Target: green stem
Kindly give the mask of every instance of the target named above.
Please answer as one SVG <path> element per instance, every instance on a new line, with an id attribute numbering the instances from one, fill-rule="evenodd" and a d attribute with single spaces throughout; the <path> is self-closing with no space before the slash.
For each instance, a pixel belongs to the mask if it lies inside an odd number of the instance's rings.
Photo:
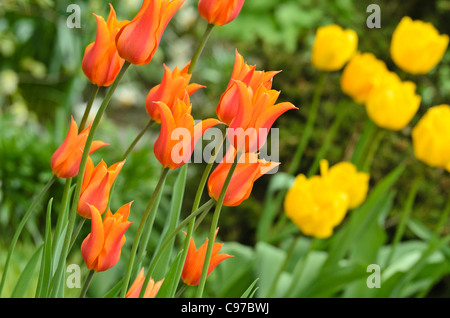
<path id="1" fill-rule="evenodd" d="M 81 131 L 85 128 L 86 124 L 88 118 L 94 101 L 99 91 L 100 87 L 96 85 L 94 85 L 93 88 L 90 98 L 85 109 L 84 115 L 83 116 L 79 127 L 79 131 Z"/>
<path id="2" fill-rule="evenodd" d="M 215 203 L 215 199 L 211 199 L 195 211 L 193 212 L 185 219 L 165 238 L 163 243 L 162 243 L 161 247 L 154 256 L 151 262 L 142 288 L 140 294 L 142 298 L 145 293 L 146 288 L 155 268 L 160 257 L 167 247 L 171 241 L 187 224 L 193 220 L 196 216 L 205 211 L 209 211 Z"/>
<path id="3" fill-rule="evenodd" d="M 288 170 L 288 174 L 294 175 L 298 169 L 305 149 L 312 135 L 319 107 L 324 85 L 326 80 L 326 74 L 328 73 L 324 72 L 320 74 L 318 82 L 315 89 L 312 103 L 311 108 L 308 114 L 308 117 L 304 132 L 303 131 L 302 137 L 299 143 L 293 158 L 290 166 Z"/>
<path id="4" fill-rule="evenodd" d="M 391 249 L 385 264 L 386 269 L 389 266 L 396 251 L 398 245 L 405 231 L 407 223 L 409 219 L 419 186 L 421 181 L 421 177 L 417 177 L 414 181 L 408 195 L 407 200 L 405 206 L 402 211 L 401 217 L 394 236 L 393 241 L 391 245 Z"/>
<path id="5" fill-rule="evenodd" d="M 62 280 L 65 260 L 68 254 L 70 244 L 77 213 L 77 209 L 81 193 L 81 188 L 87 161 L 89 155 L 89 151 L 84 151 L 81 160 L 77 180 L 73 203 L 70 212 L 68 226 L 63 247 L 55 276 L 56 278 L 54 288 L 52 292 L 52 296 L 55 296 L 59 285 Z M 120 81 L 131 64 L 126 60 L 120 72 L 111 86 L 106 95 L 93 121 L 84 149 L 90 149 L 93 141 L 96 130 L 103 115 Z"/>
<path id="6" fill-rule="evenodd" d="M 72 239 L 70 243 L 69 251 L 69 253 L 72 248 L 83 226 L 86 220 L 85 218 L 82 218 L 79 222 L 76 229 L 75 230 L 73 234 Z"/>
<path id="7" fill-rule="evenodd" d="M 164 183 L 169 171 L 169 168 L 164 168 L 161 174 L 160 178 L 156 187 L 150 199 L 139 225 L 132 247 L 125 276 L 122 284 L 121 295 L 120 293 L 121 298 L 124 298 L 128 289 L 128 285 L 130 280 L 135 258 L 136 258 L 136 254 L 139 244 L 141 238 L 148 218 L 151 211 L 154 203 L 162 190 Z"/>
<path id="8" fill-rule="evenodd" d="M 121 161 L 125 160 L 130 153 L 134 148 L 136 145 L 146 132 L 152 126 L 153 120 L 152 122 L 151 118 L 147 124 L 136 137 L 129 147 L 128 148 L 122 157 Z"/>
<path id="9" fill-rule="evenodd" d="M 7 257 L 5 265 L 3 271 L 2 279 L 0 285 L 0 298 L 2 293 L 6 280 L 7 275 L 11 261 L 11 258 L 13 253 L 19 237 L 25 225 L 29 219 L 32 213 L 38 204 L 54 182 L 57 178 L 54 174 L 52 177 L 34 199 L 20 222 L 18 227 L 13 237 L 9 248 Z"/>
<path id="10" fill-rule="evenodd" d="M 228 173 L 217 202 L 217 204 L 214 212 L 210 230 L 208 243 L 204 262 L 199 284 L 197 289 L 196 298 L 201 298 L 203 293 L 206 281 L 208 274 L 208 270 L 211 258 L 212 251 L 215 238 L 215 234 L 217 227 L 220 214 L 223 204 L 224 199 L 229 185 L 242 153 L 238 152 L 234 161 Z"/>
<path id="11" fill-rule="evenodd" d="M 364 163 L 362 167 L 362 171 L 369 172 L 370 172 L 370 168 L 374 157 L 384 136 L 386 132 L 387 131 L 376 126 L 376 131 L 375 135 L 367 152 L 367 154 Z"/>
<path id="12" fill-rule="evenodd" d="M 221 148 L 214 152 L 207 165 L 204 171 L 199 184 L 194 200 L 192 209 L 192 213 L 198 209 L 203 193 L 204 189 L 213 166 L 218 155 L 223 147 L 226 140 L 226 134 L 224 134 L 222 141 Z M 189 224 L 185 239 L 183 246 L 182 258 L 181 259 L 181 264 L 184 264 L 187 254 L 189 244 L 192 234 L 195 230 L 196 226 L 197 226 L 195 218 Z M 182 266 L 178 270 L 176 278 L 181 276 Z"/>
<path id="13" fill-rule="evenodd" d="M 277 284 L 281 275 L 286 268 L 289 261 L 292 255 L 296 245 L 300 236 L 298 234 L 292 241 L 290 246 L 288 250 L 283 263 L 279 269 L 273 281 L 270 289 L 267 295 L 267 298 L 271 298 L 273 295 L 276 289 Z"/>
<path id="14" fill-rule="evenodd" d="M 206 29 L 199 44 L 198 45 L 194 54 L 191 60 L 191 62 L 188 70 L 188 74 L 192 74 L 194 68 L 204 48 L 214 26 L 213 24 L 208 24 Z"/>
<path id="15" fill-rule="evenodd" d="M 84 298 L 85 297 L 90 284 L 92 280 L 93 276 L 95 273 L 95 271 L 93 270 L 91 270 L 88 275 L 83 287 L 80 294 L 80 298 Z"/>
<path id="16" fill-rule="evenodd" d="M 299 279 L 300 279 L 305 267 L 309 256 L 314 250 L 318 242 L 318 238 L 313 238 L 306 253 L 305 254 L 302 258 L 299 265 L 296 267 L 292 275 L 291 283 L 287 293 L 286 294 L 287 297 L 293 297 L 292 293 L 293 294 L 295 290 L 296 285 L 295 282 Z"/>
<path id="17" fill-rule="evenodd" d="M 63 192 L 63 193 L 61 205 L 61 210 L 58 216 L 57 225 L 56 223 L 55 231 L 53 235 L 52 254 L 53 256 L 56 252 L 57 242 L 58 241 L 63 230 L 63 228 L 67 222 L 68 208 L 69 210 L 71 192 L 72 178 L 67 178 Z"/>

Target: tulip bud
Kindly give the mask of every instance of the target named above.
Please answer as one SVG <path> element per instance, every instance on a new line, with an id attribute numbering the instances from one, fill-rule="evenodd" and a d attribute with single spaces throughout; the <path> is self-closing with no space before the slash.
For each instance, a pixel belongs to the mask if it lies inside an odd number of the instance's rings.
<path id="1" fill-rule="evenodd" d="M 198 7 L 199 12 L 202 17 L 203 18 L 208 21 L 209 24 L 213 24 L 217 26 L 221 26 L 229 23 L 233 21 L 239 14 L 243 6 L 245 0 L 199 0 Z"/>

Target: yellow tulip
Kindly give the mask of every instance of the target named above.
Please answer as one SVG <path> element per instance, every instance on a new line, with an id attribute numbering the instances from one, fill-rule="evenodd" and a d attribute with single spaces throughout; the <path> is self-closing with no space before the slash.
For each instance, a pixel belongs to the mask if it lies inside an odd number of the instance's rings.
<path id="1" fill-rule="evenodd" d="M 384 62 L 378 59 L 371 53 L 358 53 L 352 57 L 352 58 L 343 70 L 341 78 L 341 87 L 342 91 L 353 99 L 356 103 L 363 104 L 365 103 L 369 94 L 373 87 L 379 84 L 383 74 L 387 72 L 388 70 Z"/>
<path id="2" fill-rule="evenodd" d="M 421 101 L 421 97 L 415 93 L 416 86 L 413 82 L 407 81 L 401 81 L 399 77 L 393 72 L 388 72 L 383 77 L 380 84 L 373 88 L 370 93 L 365 104 L 367 113 L 371 120 L 380 127 L 395 131 L 403 129 L 411 120 L 418 111 Z"/>
<path id="3" fill-rule="evenodd" d="M 443 104 L 437 106 L 431 107 L 419 121 L 412 131 L 412 138 L 415 157 L 421 161 L 433 167 L 445 168 L 450 172 L 450 105 Z"/>
<path id="4" fill-rule="evenodd" d="M 370 175 L 367 173 L 358 171 L 355 165 L 350 162 L 341 162 L 334 165 L 330 168 L 327 160 L 323 159 L 320 163 L 322 177 L 327 178 L 336 185 L 335 187 L 345 191 L 348 196 L 349 202 L 349 209 L 353 209 L 361 205 L 366 198 L 368 192 Z"/>
<path id="5" fill-rule="evenodd" d="M 337 189 L 334 184 L 326 179 L 319 176 L 314 176 L 308 179 L 302 174 L 297 176 L 293 185 L 289 190 L 286 196 L 284 204 L 285 212 L 288 218 L 301 230 L 303 234 L 320 238 L 327 238 L 331 236 L 335 227 L 341 223 L 344 218 L 348 208 L 348 195 L 343 191 Z"/>
<path id="6" fill-rule="evenodd" d="M 396 65 L 406 72 L 413 74 L 426 74 L 435 66 L 440 62 L 446 50 L 449 43 L 449 36 L 445 34 L 440 35 L 438 31 L 431 23 L 427 23 L 419 20 L 413 20 L 409 17 L 404 17 L 400 22 L 394 31 L 391 42 L 390 50 L 391 56 Z"/>
<path id="7" fill-rule="evenodd" d="M 358 37 L 355 31 L 350 29 L 344 29 L 338 25 L 334 24 L 318 28 L 312 50 L 312 63 L 315 68 L 324 71 L 336 71 L 341 69 L 350 59 L 356 52 L 358 44 Z"/>

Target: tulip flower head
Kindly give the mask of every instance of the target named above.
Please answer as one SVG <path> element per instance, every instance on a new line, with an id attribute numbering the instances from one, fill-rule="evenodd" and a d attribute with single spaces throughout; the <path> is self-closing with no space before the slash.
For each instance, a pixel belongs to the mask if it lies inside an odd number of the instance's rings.
<path id="1" fill-rule="evenodd" d="M 90 218 L 91 212 L 90 205 L 95 206 L 102 216 L 108 206 L 110 191 L 115 180 L 126 161 L 122 161 L 117 163 L 108 168 L 106 164 L 103 160 L 95 167 L 90 156 L 88 159 L 82 185 L 78 208 L 78 214 L 85 218 Z"/>
<path id="2" fill-rule="evenodd" d="M 367 173 L 358 171 L 355 165 L 350 162 L 341 162 L 334 165 L 330 168 L 327 160 L 323 159 L 320 163 L 322 177 L 327 178 L 338 188 L 342 189 L 348 196 L 349 209 L 353 209 L 361 205 L 365 200 L 368 192 L 370 175 Z"/>
<path id="3" fill-rule="evenodd" d="M 228 206 L 236 206 L 245 200 L 250 196 L 254 183 L 257 179 L 278 167 L 280 163 L 267 161 L 258 158 L 258 154 L 254 153 L 245 153 L 240 157 L 224 197 L 223 205 Z M 210 197 L 218 200 L 226 179 L 236 155 L 236 150 L 231 147 L 223 161 L 219 163 L 208 179 L 208 189 Z"/>
<path id="4" fill-rule="evenodd" d="M 235 62 L 231 78 L 225 91 L 222 95 L 218 106 L 217 107 L 216 112 L 219 119 L 226 124 L 229 125 L 236 115 L 239 102 L 239 95 L 238 88 L 235 84 L 235 81 L 241 81 L 246 84 L 252 93 L 256 91 L 260 85 L 264 85 L 265 88 L 270 90 L 272 86 L 273 77 L 281 71 L 271 71 L 267 72 L 261 71 L 256 71 L 256 66 L 249 66 L 244 60 L 243 56 L 236 50 L 235 53 Z"/>
<path id="5" fill-rule="evenodd" d="M 450 105 L 442 104 L 443 105 L 434 106 L 428 109 L 424 116 L 422 117 L 412 131 L 412 138 L 415 157 L 421 161 L 432 167 L 443 168 L 450 172 Z"/>
<path id="6" fill-rule="evenodd" d="M 245 0 L 199 0 L 198 7 L 199 12 L 201 17 L 208 21 L 209 24 L 213 24 L 217 26 L 221 26 L 229 23 L 233 21 L 239 14 L 243 6 Z"/>
<path id="7" fill-rule="evenodd" d="M 371 53 L 358 53 L 352 57 L 352 58 L 343 70 L 341 78 L 341 87 L 343 92 L 351 97 L 356 103 L 363 104 L 365 103 L 369 94 L 374 87 L 380 84 L 384 75 L 388 70 L 384 62 L 378 59 Z"/>
<path id="8" fill-rule="evenodd" d="M 60 178 L 72 178 L 77 176 L 84 149 L 91 127 L 90 125 L 79 133 L 78 131 L 78 127 L 72 116 L 70 127 L 67 135 L 65 139 L 58 149 L 53 153 L 51 160 L 51 166 L 53 174 Z M 100 148 L 109 144 L 107 144 L 101 141 L 93 141 L 89 153 L 91 154 Z"/>
<path id="9" fill-rule="evenodd" d="M 426 74 L 440 62 L 449 44 L 449 36 L 445 34 L 439 34 L 438 30 L 431 24 L 418 20 L 413 20 L 409 17 L 403 17 L 394 31 L 391 42 L 390 50 L 391 56 L 395 64 L 403 70 L 411 74 Z"/>
<path id="10" fill-rule="evenodd" d="M 82 68 L 84 73 L 92 83 L 98 86 L 110 86 L 117 76 L 125 61 L 118 55 L 115 43 L 115 38 L 121 27 L 129 22 L 127 21 L 118 22 L 113 6 L 110 3 L 110 13 L 106 22 L 102 17 L 94 14 L 97 21 L 97 34 L 95 42 L 91 43 L 86 47 L 82 63 Z"/>
<path id="11" fill-rule="evenodd" d="M 196 144 L 206 130 L 221 123 L 219 120 L 211 118 L 196 124 L 191 114 L 191 107 L 190 103 L 186 104 L 184 100 L 177 99 L 172 110 L 167 105 L 162 102 L 156 102 L 157 107 L 158 105 L 161 121 L 160 133 L 154 145 L 154 153 L 159 162 L 166 168 L 175 169 L 180 167 L 187 163 L 192 155 Z"/>
<path id="12" fill-rule="evenodd" d="M 90 205 L 91 217 L 91 231 L 82 243 L 81 248 L 81 253 L 88 269 L 97 272 L 105 271 L 116 265 L 120 258 L 121 253 L 121 249 L 126 240 L 125 235 L 126 231 L 132 223 L 128 219 L 132 202 L 121 207 L 114 215 L 109 209 L 103 221 L 99 212 L 96 207 Z"/>
<path id="13" fill-rule="evenodd" d="M 236 114 L 227 131 L 228 137 L 233 147 L 242 152 L 257 152 L 266 142 L 269 131 L 276 119 L 288 110 L 299 109 L 289 102 L 276 103 L 280 93 L 281 92 L 270 89 L 266 89 L 265 85 L 259 85 L 254 93 L 243 81 L 234 81 L 239 96 Z"/>
<path id="14" fill-rule="evenodd" d="M 204 243 L 203 243 L 197 251 L 193 237 L 191 237 L 185 262 L 182 273 L 182 279 L 184 283 L 191 286 L 195 286 L 199 284 L 203 267 L 205 260 L 208 242 L 208 237 Z M 224 243 L 214 243 L 213 245 L 211 257 L 208 269 L 207 276 L 214 270 L 217 265 L 226 259 L 234 256 L 226 254 L 219 254 L 220 251 Z M 217 227 L 215 234 L 215 239 L 218 232 L 218 228 Z"/>
<path id="15" fill-rule="evenodd" d="M 173 16 L 185 0 L 144 0 L 142 5 L 136 16 L 128 23 L 121 28 L 116 37 L 116 45 L 119 55 L 124 59 L 132 64 L 141 65 L 148 64 L 152 59 L 159 45 L 162 35 Z"/>
<path id="16" fill-rule="evenodd" d="M 357 171 L 355 166 L 348 162 L 341 162 L 329 168 L 327 160 L 320 161 L 321 171 L 321 175 L 308 178 L 302 174 L 297 176 L 293 184 L 286 195 L 284 203 L 285 213 L 304 234 L 320 238 L 328 238 L 333 234 L 334 228 L 340 224 L 344 218 L 348 209 L 352 209 L 358 207 L 366 198 L 368 189 L 369 175 L 365 173 Z"/>
<path id="17" fill-rule="evenodd" d="M 159 112 L 159 108 L 155 102 L 162 102 L 168 106 L 172 110 L 178 99 L 182 99 L 186 103 L 190 103 L 186 96 L 191 96 L 196 91 L 204 86 L 195 83 L 189 84 L 191 77 L 188 73 L 188 69 L 190 64 L 189 62 L 184 68 L 180 70 L 176 66 L 173 72 L 165 65 L 164 66 L 165 72 L 161 83 L 151 89 L 147 96 L 145 105 L 147 112 L 153 120 L 159 123 L 161 122 Z"/>
<path id="18" fill-rule="evenodd" d="M 372 121 L 380 127 L 391 130 L 396 131 L 403 129 L 412 119 L 417 112 L 421 102 L 421 97 L 415 93 L 416 89 L 416 85 L 410 81 L 401 81 L 397 75 L 392 72 L 387 72 L 383 78 L 380 84 L 371 90 L 365 105 L 368 116 Z"/>
<path id="19" fill-rule="evenodd" d="M 345 191 L 337 189 L 335 184 L 325 178 L 318 176 L 313 176 L 308 179 L 302 174 L 297 176 L 292 186 L 287 192 L 284 203 L 285 212 L 288 218 L 301 230 L 303 234 L 320 238 L 328 238 L 333 234 L 334 228 L 340 224 L 345 217 L 348 207 L 348 196 Z"/>
<path id="20" fill-rule="evenodd" d="M 145 279 L 144 268 L 142 268 L 135 280 L 128 291 L 125 297 L 126 298 L 139 298 Z M 164 280 L 164 279 L 161 280 L 155 283 L 155 281 L 154 280 L 150 278 L 145 292 L 143 296 L 143 298 L 155 298 Z"/>
<path id="21" fill-rule="evenodd" d="M 321 27 L 317 30 L 315 39 L 312 50 L 312 63 L 315 68 L 322 71 L 336 71 L 341 69 L 351 58 L 356 52 L 358 45 L 358 37 L 355 31 L 348 29 L 344 29 L 338 25 L 334 24 Z"/>

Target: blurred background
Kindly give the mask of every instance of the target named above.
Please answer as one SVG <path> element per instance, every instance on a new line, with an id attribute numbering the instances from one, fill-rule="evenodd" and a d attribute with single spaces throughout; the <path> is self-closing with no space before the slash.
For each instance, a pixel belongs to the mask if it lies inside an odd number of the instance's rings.
<path id="1" fill-rule="evenodd" d="M 108 1 L 98 0 L 0 0 L 0 270 L 3 265 L 11 238 L 31 199 L 51 177 L 50 157 L 66 135 L 71 114 L 79 123 L 92 87 L 80 68 L 85 47 L 95 39 L 96 25 L 92 12 L 107 18 L 109 11 Z M 192 96 L 193 114 L 196 119 L 215 117 L 215 108 L 231 77 L 236 48 L 250 65 L 256 64 L 258 70 L 283 70 L 274 79 L 273 88 L 282 92 L 278 101 L 290 101 L 300 109 L 280 117 L 274 126 L 280 128 L 280 171 L 286 171 L 303 131 L 319 73 L 310 65 L 311 49 L 316 29 L 331 22 L 355 30 L 359 35 L 359 51 L 371 52 L 384 61 L 391 70 L 398 71 L 390 58 L 389 49 L 392 32 L 404 15 L 430 22 L 442 33 L 450 34 L 450 0 L 422 1 L 326 0 L 247 0 L 240 15 L 234 22 L 214 30 L 194 72 L 192 82 L 207 86 Z M 168 26 L 156 55 L 149 65 L 131 68 L 118 88 L 95 137 L 111 144 L 92 155 L 95 162 L 102 158 L 110 165 L 118 161 L 131 142 L 148 121 L 144 106 L 145 98 L 149 90 L 160 82 L 163 72 L 162 64 L 183 67 L 190 60 L 207 23 L 199 17 L 196 6 L 197 1 L 187 0 Z M 416 83 L 422 99 L 420 111 L 408 127 L 399 132 L 385 133 L 371 167 L 371 183 L 374 184 L 395 167 L 406 154 L 410 153 L 412 163 L 397 184 L 396 204 L 384 223 L 387 244 L 391 240 L 399 219 L 399 211 L 406 199 L 408 187 L 415 175 L 424 175 L 412 214 L 416 226 L 407 228 L 405 239 L 419 236 L 421 230 L 433 227 L 449 197 L 450 175 L 441 170 L 430 168 L 412 158 L 410 131 L 417 120 L 429 107 L 450 102 L 450 51 L 448 50 L 440 64 L 426 76 L 401 75 Z M 348 159 L 363 128 L 366 118 L 365 110 L 342 93 L 339 83 L 340 71 L 328 75 L 313 135 L 297 173 L 306 173 L 314 161 L 316 154 L 337 114 L 345 111 L 345 116 L 326 156 L 331 164 Z M 136 222 L 144 209 L 159 177 L 160 167 L 151 148 L 158 132 L 155 124 L 129 157 L 117 180 L 111 204 L 113 211 L 132 199 Z M 236 208 L 223 210 L 220 225 L 220 240 L 238 242 L 252 247 L 256 240 L 255 230 L 271 175 L 258 179 L 250 198 Z M 19 275 L 37 244 L 42 242 L 47 196 L 28 224 L 17 247 L 11 275 Z M 203 167 L 202 163 L 190 166 L 182 215 L 189 213 Z M 141 0 L 111 0 L 119 20 L 131 20 L 140 8 Z M 155 233 L 162 230 L 164 211 L 169 210 L 171 189 L 176 174 L 170 174 L 155 225 Z M 381 29 L 370 29 L 366 27 L 367 5 L 377 3 L 381 9 Z M 66 21 L 73 12 L 67 12 L 68 5 L 74 3 L 81 7 L 81 28 L 67 28 Z M 450 297 L 450 281 L 447 277 L 438 282 L 429 295 L 435 297 Z M 64 184 L 60 180 L 51 188 L 56 212 Z M 72 262 L 82 264 L 81 256 L 74 250 Z M 106 89 L 101 89 L 94 107 L 100 104 Z M 122 267 L 118 266 L 105 275 L 117 276 Z M 90 229 L 84 226 L 79 243 Z M 150 244 L 156 244 L 159 237 L 155 234 Z M 205 232 L 210 228 L 207 220 L 203 223 Z M 448 235 L 450 229 L 447 225 L 444 230 Z M 199 244 L 205 237 L 198 235 Z M 97 295 L 94 287 L 90 294 Z"/>

